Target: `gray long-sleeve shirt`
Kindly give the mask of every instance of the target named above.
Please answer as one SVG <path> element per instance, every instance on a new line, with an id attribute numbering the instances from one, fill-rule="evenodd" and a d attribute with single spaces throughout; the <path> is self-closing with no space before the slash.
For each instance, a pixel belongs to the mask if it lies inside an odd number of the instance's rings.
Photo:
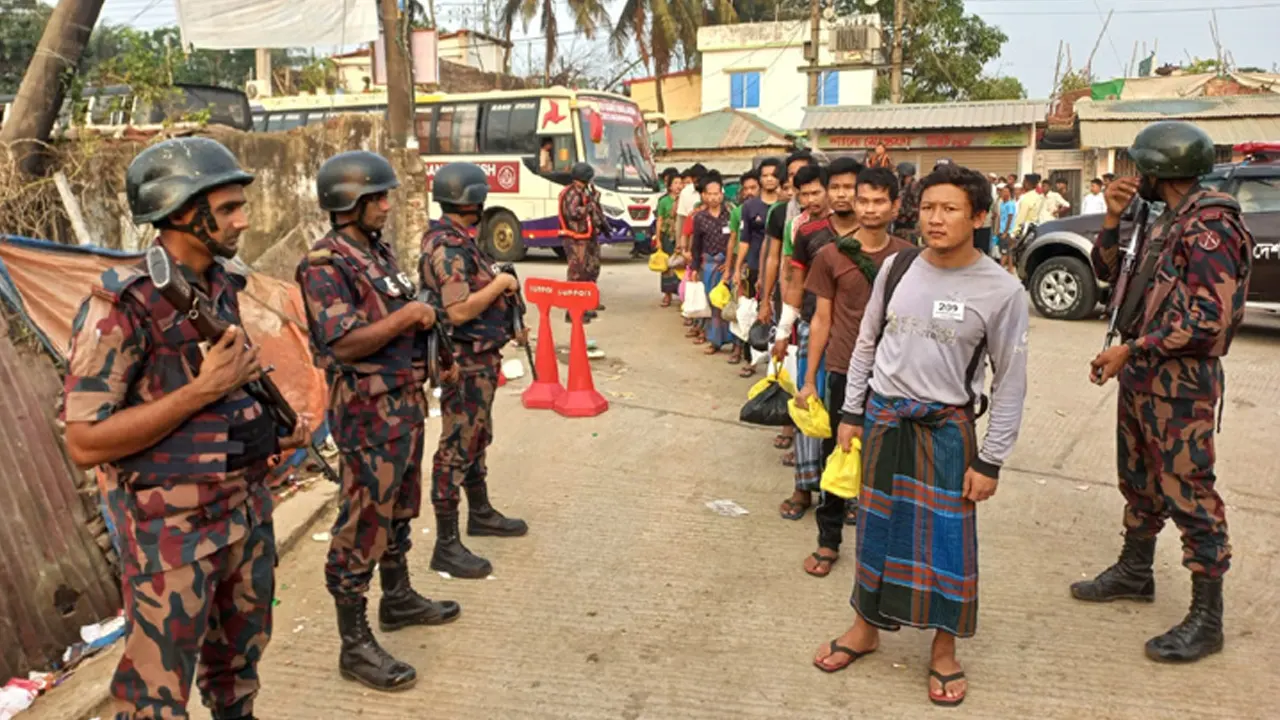
<path id="1" fill-rule="evenodd" d="M 1012 451 L 1019 431 L 1026 389 L 1028 306 L 1021 284 L 987 256 L 963 268 L 938 268 L 919 256 L 901 279 L 889 304 L 884 334 L 877 347 L 876 339 L 887 312 L 883 303 L 885 281 L 898 254 L 887 259 L 877 276 L 850 364 L 844 413 L 855 416 L 864 415 L 868 388 L 881 395 L 963 406 L 982 395 L 988 358 L 994 368 L 988 429 L 974 468 L 993 477 Z M 966 371 L 983 337 L 987 343 L 971 387 L 965 388 Z"/>

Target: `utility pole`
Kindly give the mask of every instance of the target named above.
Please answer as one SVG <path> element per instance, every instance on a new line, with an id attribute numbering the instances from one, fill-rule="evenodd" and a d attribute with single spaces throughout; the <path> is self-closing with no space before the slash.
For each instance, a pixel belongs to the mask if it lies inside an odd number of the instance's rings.
<path id="1" fill-rule="evenodd" d="M 819 66 L 819 49 L 821 20 L 820 15 L 820 5 L 819 0 L 810 0 L 811 22 L 810 53 L 809 64 L 811 70 L 808 75 L 808 106 L 818 106 L 818 90 L 820 81 Z"/>
<path id="2" fill-rule="evenodd" d="M 29 64 L 0 135 L 0 142 L 9 143 L 23 172 L 30 175 L 39 175 L 41 155 L 37 151 L 41 143 L 48 141 L 64 99 L 62 79 L 64 72 L 77 66 L 100 13 L 104 0 L 60 0 L 52 12 L 34 56 Z"/>
<path id="3" fill-rule="evenodd" d="M 387 127 L 386 132 L 388 147 L 392 149 L 401 149 L 406 146 L 410 119 L 410 101 L 413 89 L 410 84 L 407 61 L 396 0 L 379 0 L 385 54 L 387 86 Z"/>
<path id="4" fill-rule="evenodd" d="M 1102 28 L 1089 55 L 1084 68 L 1085 75 L 1087 80 L 1092 81 L 1091 63 L 1109 26 L 1110 21 L 1114 13 L 1114 8 L 1107 15 Z"/>
<path id="5" fill-rule="evenodd" d="M 890 88 L 890 101 L 895 104 L 902 103 L 903 56 L 903 27 L 905 23 L 906 7 L 907 0 L 894 0 L 894 21 L 891 57 Z"/>

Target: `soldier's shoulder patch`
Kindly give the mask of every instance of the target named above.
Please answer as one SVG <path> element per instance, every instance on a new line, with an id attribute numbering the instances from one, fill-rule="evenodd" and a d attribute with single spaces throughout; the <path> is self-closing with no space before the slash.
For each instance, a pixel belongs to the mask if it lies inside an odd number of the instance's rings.
<path id="1" fill-rule="evenodd" d="M 1196 235 L 1196 242 L 1201 248 L 1207 252 L 1212 252 L 1217 250 L 1221 245 L 1221 241 L 1217 233 L 1211 232 L 1201 232 Z"/>
<path id="2" fill-rule="evenodd" d="M 327 265 L 333 262 L 335 254 L 331 249 L 325 248 L 318 248 L 310 251 L 306 256 L 309 264 L 316 265 Z"/>

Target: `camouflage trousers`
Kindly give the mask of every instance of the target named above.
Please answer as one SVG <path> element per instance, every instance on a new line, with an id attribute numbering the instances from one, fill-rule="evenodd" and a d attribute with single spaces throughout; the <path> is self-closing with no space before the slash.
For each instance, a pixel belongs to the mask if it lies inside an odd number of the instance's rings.
<path id="1" fill-rule="evenodd" d="M 572 282 L 576 281 L 593 282 L 597 281 L 599 275 L 601 262 L 601 252 L 599 243 L 595 240 L 576 240 L 565 238 L 563 244 L 568 263 L 567 279 Z"/>
<path id="2" fill-rule="evenodd" d="M 1117 454 L 1120 489 L 1126 501 L 1124 520 L 1126 529 L 1144 537 L 1152 537 L 1159 533 L 1168 518 L 1172 519 L 1182 533 L 1183 565 L 1194 572 L 1220 578 L 1229 568 L 1230 554 L 1224 503 L 1216 490 L 1214 432 L 1215 403 L 1211 401 L 1173 399 L 1122 389 L 1119 394 L 1117 437 Z"/>
<path id="3" fill-rule="evenodd" d="M 433 466 L 432 502 L 437 512 L 451 512 L 457 509 L 459 501 L 459 485 L 473 486 L 485 482 L 487 474 L 486 451 L 493 438 L 492 409 L 496 390 L 500 356 L 495 352 L 491 356 L 460 363 L 462 372 L 458 381 L 443 388 L 441 395 L 442 429 L 439 447 L 434 456 Z"/>
<path id="4" fill-rule="evenodd" d="M 325 568 L 326 587 L 336 599 L 354 599 L 367 594 L 376 564 L 402 563 L 411 546 L 410 522 L 419 515 L 421 498 L 421 466 L 424 449 L 424 427 L 419 424 L 407 433 L 380 445 L 343 451 L 340 474 L 342 483 L 338 515 L 331 530 L 331 540 Z"/>
<path id="5" fill-rule="evenodd" d="M 260 684 L 257 668 L 272 634 L 272 615 L 277 557 L 273 523 L 265 522 L 252 527 L 243 539 L 191 564 L 152 574 L 126 575 L 122 582 L 127 627 L 124 652 L 110 685 L 115 720 L 188 718 L 186 707 L 199 660 L 198 686 L 204 703 L 216 720 L 250 716 Z"/>

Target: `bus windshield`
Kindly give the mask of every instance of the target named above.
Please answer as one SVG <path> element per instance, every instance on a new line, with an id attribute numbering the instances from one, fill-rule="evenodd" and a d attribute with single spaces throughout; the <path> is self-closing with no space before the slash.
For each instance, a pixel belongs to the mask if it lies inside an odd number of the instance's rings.
<path id="1" fill-rule="evenodd" d="M 581 107 L 580 113 L 585 159 L 595 170 L 595 183 L 613 190 L 651 192 L 659 189 L 652 158 L 649 139 L 639 108 L 633 104 L 602 98 L 597 100 L 593 98 L 593 106 Z"/>

